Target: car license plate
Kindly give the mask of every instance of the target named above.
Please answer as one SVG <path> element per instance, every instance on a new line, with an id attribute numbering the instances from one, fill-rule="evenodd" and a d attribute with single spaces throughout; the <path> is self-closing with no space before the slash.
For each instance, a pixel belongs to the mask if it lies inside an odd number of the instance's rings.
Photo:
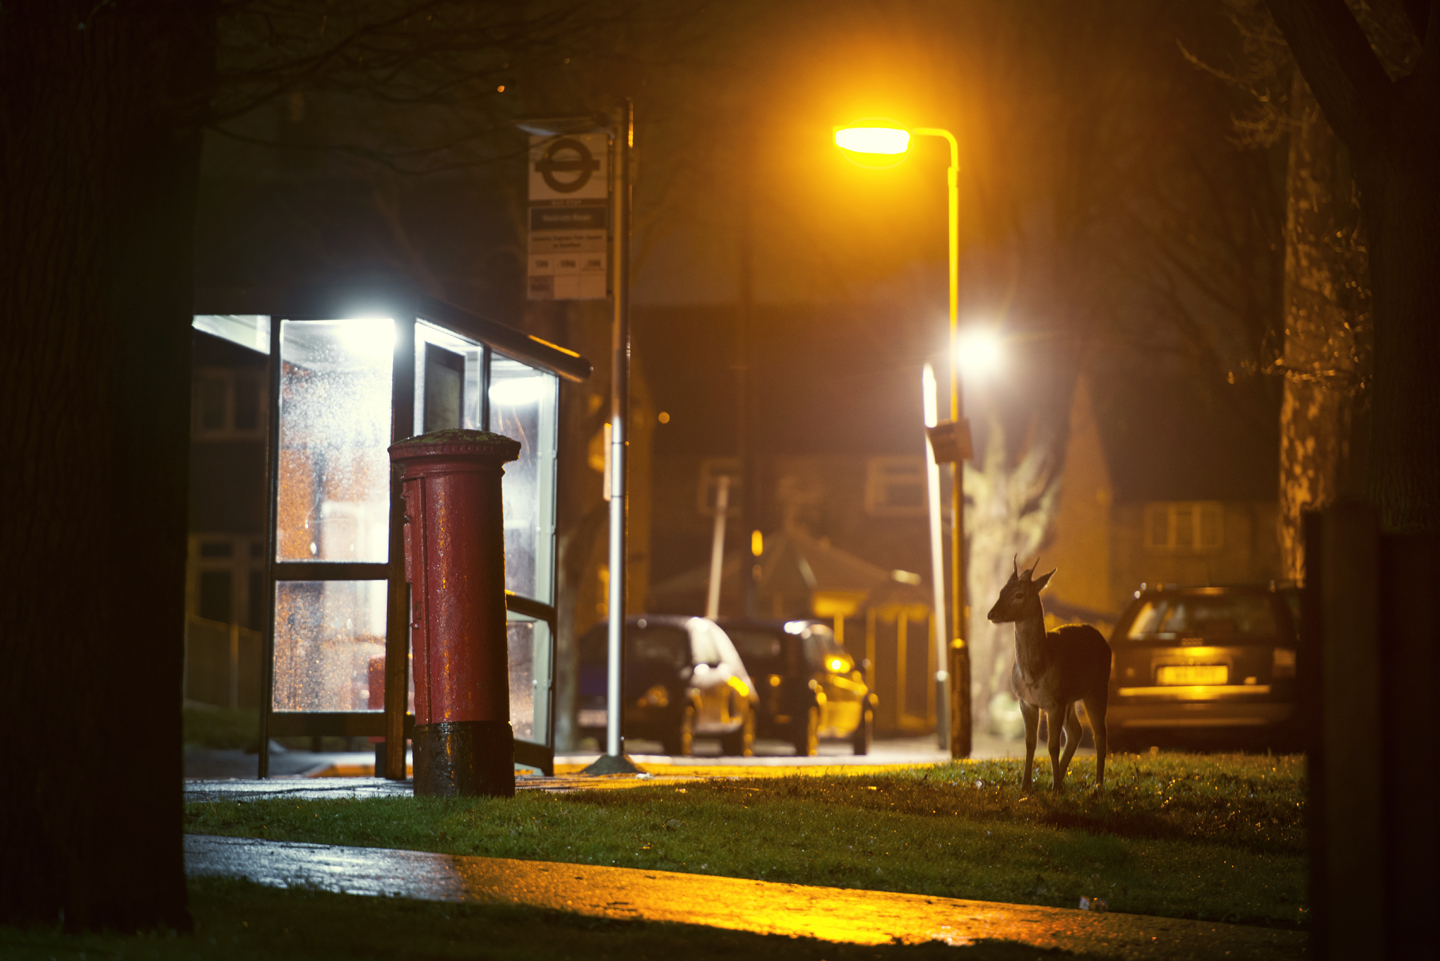
<path id="1" fill-rule="evenodd" d="M 606 709 L 583 709 L 578 712 L 578 724 L 582 727 L 603 727 L 607 726 L 608 715 Z"/>
<path id="2" fill-rule="evenodd" d="M 1228 680 L 1228 668 L 1224 665 L 1185 665 L 1183 666 L 1164 666 L 1157 669 L 1157 683 L 1161 685 L 1225 685 Z"/>

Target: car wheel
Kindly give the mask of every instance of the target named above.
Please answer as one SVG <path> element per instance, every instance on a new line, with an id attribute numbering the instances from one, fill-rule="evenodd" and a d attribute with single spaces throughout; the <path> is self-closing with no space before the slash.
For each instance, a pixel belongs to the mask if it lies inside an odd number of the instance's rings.
<path id="1" fill-rule="evenodd" d="M 861 720 L 852 736 L 852 743 L 853 753 L 858 756 L 869 754 L 873 733 L 873 711 L 867 707 L 863 710 Z"/>
<path id="2" fill-rule="evenodd" d="M 808 708 L 805 717 L 797 719 L 793 742 L 797 756 L 814 756 L 818 754 L 819 707 L 813 705 Z"/>
<path id="3" fill-rule="evenodd" d="M 748 757 L 754 754 L 755 720 L 753 710 L 747 711 L 741 729 L 721 737 L 722 752 L 726 755 Z"/>

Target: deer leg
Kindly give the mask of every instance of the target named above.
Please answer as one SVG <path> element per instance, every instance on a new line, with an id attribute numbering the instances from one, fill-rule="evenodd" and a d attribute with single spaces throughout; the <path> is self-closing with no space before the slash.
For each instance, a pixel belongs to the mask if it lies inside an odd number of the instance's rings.
<path id="1" fill-rule="evenodd" d="M 1063 770 L 1060 761 L 1060 749 L 1064 725 L 1064 718 L 1065 708 L 1054 710 L 1047 710 L 1048 734 L 1048 748 L 1052 765 L 1052 790 L 1057 794 L 1061 792 L 1063 776 Z"/>
<path id="2" fill-rule="evenodd" d="M 1038 738 L 1039 708 L 1021 699 L 1019 705 L 1025 725 L 1025 735 L 1026 753 L 1022 789 L 1025 794 L 1029 794 L 1032 787 L 1032 771 L 1034 755 Z"/>
<path id="3" fill-rule="evenodd" d="M 1107 732 L 1105 716 L 1107 707 L 1105 693 L 1103 689 L 1099 697 L 1087 697 L 1083 699 L 1087 715 L 1090 720 L 1095 744 L 1096 756 L 1096 788 L 1103 788 L 1104 770 L 1107 753 Z"/>
<path id="4" fill-rule="evenodd" d="M 1073 704 L 1068 704 L 1065 709 L 1064 734 L 1064 751 L 1060 764 L 1061 778 L 1068 772 L 1068 767 L 1078 746 L 1083 730 Z"/>

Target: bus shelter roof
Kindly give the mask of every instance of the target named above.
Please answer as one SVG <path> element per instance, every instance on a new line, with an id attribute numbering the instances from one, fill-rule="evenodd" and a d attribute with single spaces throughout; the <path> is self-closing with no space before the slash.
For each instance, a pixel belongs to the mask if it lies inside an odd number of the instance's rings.
<path id="1" fill-rule="evenodd" d="M 261 315 L 286 319 L 342 319 L 350 317 L 413 316 L 440 325 L 486 345 L 510 357 L 576 382 L 586 380 L 593 370 L 590 362 L 574 351 L 546 341 L 501 322 L 431 296 L 402 284 L 340 284 L 279 288 L 203 288 L 196 291 L 193 313 L 201 315 Z"/>

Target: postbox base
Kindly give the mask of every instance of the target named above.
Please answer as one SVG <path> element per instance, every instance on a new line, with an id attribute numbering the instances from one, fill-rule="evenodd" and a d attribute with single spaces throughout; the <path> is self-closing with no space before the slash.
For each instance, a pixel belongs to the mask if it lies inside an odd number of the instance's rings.
<path id="1" fill-rule="evenodd" d="M 491 721 L 461 721 L 416 725 L 413 730 L 413 783 L 415 796 L 513 796 L 515 791 L 513 731 L 509 722 Z"/>

